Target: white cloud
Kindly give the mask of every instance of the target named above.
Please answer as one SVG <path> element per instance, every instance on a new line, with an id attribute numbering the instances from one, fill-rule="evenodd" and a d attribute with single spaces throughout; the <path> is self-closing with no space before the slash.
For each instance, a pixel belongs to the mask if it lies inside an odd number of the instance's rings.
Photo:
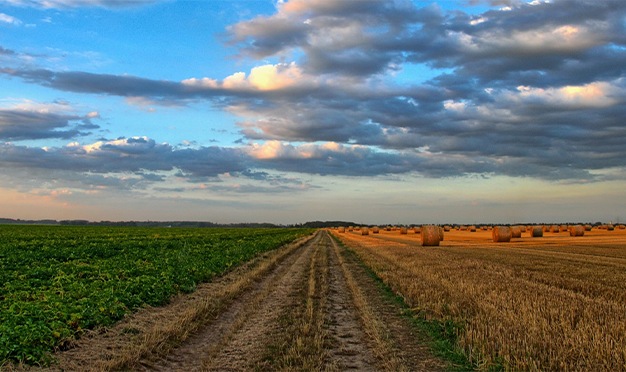
<path id="1" fill-rule="evenodd" d="M 2 22 L 15 25 L 21 25 L 23 22 L 20 20 L 16 18 L 11 16 L 4 13 L 0 13 L 0 22 Z"/>
<path id="2" fill-rule="evenodd" d="M 581 108 L 599 108 L 612 106 L 620 102 L 616 97 L 617 94 L 624 95 L 623 90 L 607 82 L 597 82 L 579 86 L 567 86 L 560 88 L 539 88 L 524 86 L 517 87 L 518 93 L 510 96 L 513 100 L 520 101 L 542 101 L 549 105 L 564 107 Z"/>

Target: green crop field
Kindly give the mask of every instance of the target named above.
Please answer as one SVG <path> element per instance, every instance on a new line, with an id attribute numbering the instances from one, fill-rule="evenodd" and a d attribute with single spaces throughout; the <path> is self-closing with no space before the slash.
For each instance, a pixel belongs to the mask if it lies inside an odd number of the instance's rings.
<path id="1" fill-rule="evenodd" d="M 50 352 L 65 345 L 85 330 L 110 325 L 135 309 L 148 305 L 154 306 L 165 304 L 173 294 L 180 292 L 192 292 L 198 283 L 208 281 L 258 254 L 278 247 L 313 231 L 309 229 L 240 229 L 81 227 L 53 226 L 5 226 L 0 226 L 0 364 L 6 361 L 18 361 L 30 364 L 47 364 L 51 361 Z"/>

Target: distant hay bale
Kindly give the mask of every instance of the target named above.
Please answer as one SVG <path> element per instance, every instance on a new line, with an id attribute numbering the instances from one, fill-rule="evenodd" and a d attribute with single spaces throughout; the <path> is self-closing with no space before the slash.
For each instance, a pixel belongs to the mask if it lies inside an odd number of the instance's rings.
<path id="1" fill-rule="evenodd" d="M 561 225 L 560 227 L 560 231 L 563 232 L 569 231 L 569 229 L 567 225 Z"/>
<path id="2" fill-rule="evenodd" d="M 338 230 L 339 233 L 344 233 L 345 231 L 345 227 L 339 227 Z"/>
<path id="3" fill-rule="evenodd" d="M 512 234 L 511 235 L 511 230 L 509 227 L 505 226 L 497 226 L 493 228 L 492 233 L 492 237 L 494 242 L 510 242 Z"/>
<path id="4" fill-rule="evenodd" d="M 391 227 L 389 226 L 388 226 L 384 229 L 387 231 L 391 231 Z"/>
<path id="5" fill-rule="evenodd" d="M 451 227 L 447 225 L 445 227 L 444 225 L 444 230 L 445 232 L 449 232 L 451 229 Z"/>
<path id="6" fill-rule="evenodd" d="M 574 237 L 577 236 L 584 236 L 585 229 L 584 228 L 582 225 L 577 225 L 573 226 L 570 226 L 569 228 L 570 236 Z"/>
<path id="7" fill-rule="evenodd" d="M 560 227 L 557 225 L 552 225 L 550 229 L 551 232 L 554 233 L 559 233 L 560 231 Z"/>
<path id="8" fill-rule="evenodd" d="M 401 227 L 400 230 L 400 234 L 407 234 L 408 231 L 406 227 Z"/>
<path id="9" fill-rule="evenodd" d="M 531 228 L 533 229 L 529 229 L 531 238 L 532 237 L 542 237 L 544 232 L 544 227 L 540 226 L 535 226 Z"/>
<path id="10" fill-rule="evenodd" d="M 439 236 L 439 227 L 434 225 L 423 225 L 421 229 L 421 246 L 439 246 L 440 241 Z"/>
<path id="11" fill-rule="evenodd" d="M 608 231 L 614 231 L 614 225 L 607 225 L 606 228 Z"/>
<path id="12" fill-rule="evenodd" d="M 592 226 L 590 225 L 585 225 L 584 228 L 585 231 L 590 231 L 592 230 Z"/>
<path id="13" fill-rule="evenodd" d="M 444 228 L 440 227 L 439 228 L 439 240 L 442 241 L 444 240 Z"/>
<path id="14" fill-rule="evenodd" d="M 521 238 L 521 233 L 522 235 L 521 228 L 518 226 L 512 226 L 511 228 L 510 226 L 511 234 L 511 238 Z"/>
<path id="15" fill-rule="evenodd" d="M 491 231 L 493 228 L 492 226 L 488 226 L 487 230 Z"/>
<path id="16" fill-rule="evenodd" d="M 422 231 L 421 227 L 415 227 L 414 230 L 415 234 L 421 234 L 421 229 Z"/>
<path id="17" fill-rule="evenodd" d="M 476 232 L 476 226 L 471 226 L 467 229 L 471 232 Z"/>
<path id="18" fill-rule="evenodd" d="M 373 227 L 372 229 L 372 233 L 377 234 L 379 233 L 379 228 L 377 227 Z"/>
<path id="19" fill-rule="evenodd" d="M 520 231 L 521 233 L 525 233 L 526 231 L 526 226 L 522 226 L 524 225 L 520 226 L 519 225 Z"/>
<path id="20" fill-rule="evenodd" d="M 467 226 L 461 226 L 460 229 L 462 231 L 467 231 Z"/>
<path id="21" fill-rule="evenodd" d="M 550 232 L 550 226 L 546 225 L 543 226 L 543 231 L 546 232 Z"/>
<path id="22" fill-rule="evenodd" d="M 354 229 L 354 227 L 353 226 L 349 226 L 348 229 L 348 231 L 353 231 Z"/>
<path id="23" fill-rule="evenodd" d="M 624 225 L 619 225 L 619 229 L 626 229 L 626 226 Z"/>
<path id="24" fill-rule="evenodd" d="M 488 227 L 487 226 L 483 226 L 480 228 L 484 231 L 487 231 L 488 229 Z"/>
<path id="25" fill-rule="evenodd" d="M 369 235 L 369 231 L 368 227 L 364 227 L 362 228 L 361 229 L 361 234 L 364 235 Z"/>

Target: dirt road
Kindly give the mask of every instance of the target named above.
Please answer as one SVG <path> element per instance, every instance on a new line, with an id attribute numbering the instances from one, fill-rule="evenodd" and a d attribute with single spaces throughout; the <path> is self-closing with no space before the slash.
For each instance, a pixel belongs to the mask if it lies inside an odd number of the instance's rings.
<path id="1" fill-rule="evenodd" d="M 202 286 L 192 295 L 182 296 L 164 308 L 145 310 L 101 335 L 95 335 L 68 352 L 60 355 L 60 368 L 64 370 L 130 370 L 148 372 L 183 371 L 248 371 L 252 370 L 355 371 L 437 371 L 445 369 L 445 364 L 431 353 L 419 340 L 395 303 L 385 296 L 354 255 L 336 243 L 326 231 L 320 231 L 306 242 L 282 248 L 233 272 L 220 280 Z"/>

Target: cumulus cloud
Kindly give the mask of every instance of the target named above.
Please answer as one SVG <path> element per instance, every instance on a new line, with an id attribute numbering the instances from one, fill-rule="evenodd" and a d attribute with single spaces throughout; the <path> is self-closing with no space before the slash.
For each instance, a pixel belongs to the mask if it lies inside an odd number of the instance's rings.
<path id="1" fill-rule="evenodd" d="M 80 93 L 122 96 L 129 104 L 145 107 L 156 105 L 184 105 L 187 100 L 206 100 L 236 116 L 241 133 L 250 144 L 237 148 L 193 146 L 181 150 L 145 139 L 105 141 L 72 149 L 95 159 L 116 159 L 110 164 L 95 163 L 93 169 L 127 163 L 116 171 L 178 171 L 183 178 L 198 181 L 225 173 L 242 174 L 248 169 L 299 172 L 324 175 L 377 175 L 414 173 L 430 177 L 464 176 L 469 174 L 525 176 L 546 179 L 601 179 L 597 171 L 610 168 L 623 168 L 626 107 L 626 22 L 626 2 L 560 1 L 543 2 L 493 1 L 487 3 L 494 8 L 477 15 L 457 10 L 448 13 L 439 6 L 403 1 L 382 1 L 295 0 L 277 3 L 276 13 L 233 24 L 227 31 L 226 42 L 238 48 L 241 57 L 263 60 L 262 65 L 224 77 L 191 77 L 182 81 L 153 80 L 135 76 L 98 74 L 72 71 L 58 72 L 40 69 L 0 68 L 0 74 L 58 90 Z M 407 67 L 429 69 L 434 78 L 414 82 L 402 70 Z M 61 122 L 51 129 L 56 132 L 71 130 Z M 297 61 L 269 63 L 266 58 L 288 61 L 296 55 Z M 145 160 L 147 169 L 138 165 Z"/>

